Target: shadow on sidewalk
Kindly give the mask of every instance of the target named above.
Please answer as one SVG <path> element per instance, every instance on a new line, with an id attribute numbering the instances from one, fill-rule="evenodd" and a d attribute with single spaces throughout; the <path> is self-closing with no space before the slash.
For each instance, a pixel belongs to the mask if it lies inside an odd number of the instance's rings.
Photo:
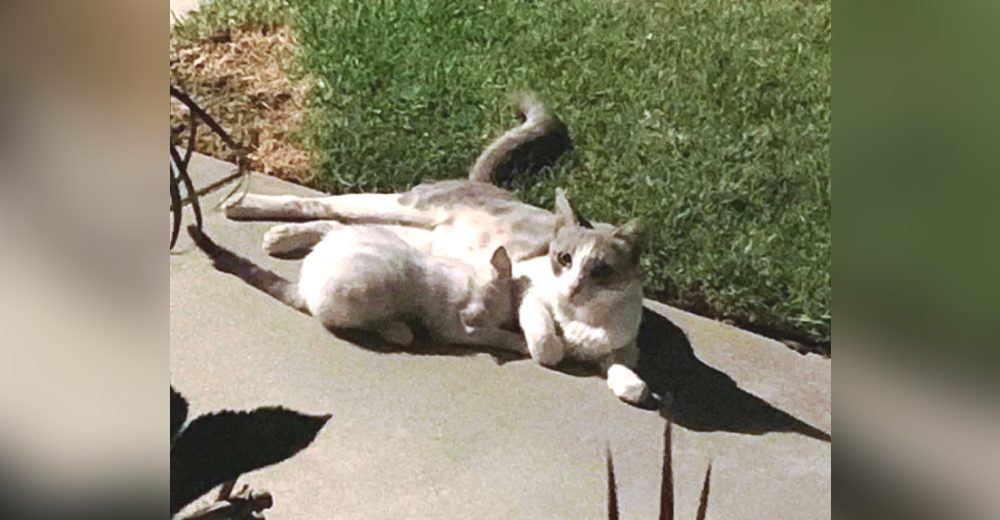
<path id="1" fill-rule="evenodd" d="M 639 336 L 640 361 L 638 371 L 653 391 L 661 395 L 672 395 L 672 403 L 660 410 L 661 415 L 686 428 L 697 431 L 725 431 L 758 435 L 771 432 L 795 432 L 821 441 L 832 442 L 829 434 L 771 405 L 764 400 L 739 388 L 734 380 L 723 372 L 706 364 L 696 357 L 685 333 L 670 320 L 648 309 L 644 309 Z"/>

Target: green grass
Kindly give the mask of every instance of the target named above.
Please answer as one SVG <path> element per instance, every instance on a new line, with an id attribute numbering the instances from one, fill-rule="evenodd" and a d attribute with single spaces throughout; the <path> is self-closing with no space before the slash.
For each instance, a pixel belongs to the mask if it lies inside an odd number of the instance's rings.
<path id="1" fill-rule="evenodd" d="M 505 104 L 510 92 L 527 87 L 541 92 L 570 128 L 576 147 L 553 168 L 515 185 L 523 200 L 549 208 L 555 186 L 564 186 L 576 208 L 593 220 L 623 222 L 634 215 L 646 218 L 653 232 L 652 249 L 645 259 L 648 292 L 667 302 L 783 337 L 828 344 L 831 324 L 831 179 L 830 150 L 831 96 L 831 4 L 785 0 L 695 0 L 656 2 L 602 0 L 548 1 L 392 1 L 294 0 L 295 12 L 276 10 L 293 19 L 303 46 L 302 67 L 320 81 L 312 99 L 306 136 L 320 157 L 314 186 L 332 192 L 404 189 L 421 181 L 462 176 L 489 139 L 514 123 Z"/>
<path id="2" fill-rule="evenodd" d="M 171 40 L 190 42 L 212 37 L 225 28 L 229 27 L 240 28 L 270 26 L 290 23 L 293 12 L 291 0 L 203 0 L 197 11 L 193 12 L 174 26 L 171 31 Z"/>

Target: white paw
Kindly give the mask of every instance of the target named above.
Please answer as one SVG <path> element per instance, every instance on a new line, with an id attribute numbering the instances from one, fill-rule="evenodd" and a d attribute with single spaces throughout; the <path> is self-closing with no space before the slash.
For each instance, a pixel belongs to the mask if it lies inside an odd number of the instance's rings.
<path id="1" fill-rule="evenodd" d="M 250 195 L 241 196 L 239 195 L 234 195 L 225 201 L 222 205 L 223 211 L 227 218 L 233 219 L 244 218 L 251 216 L 249 213 L 252 209 L 246 203 Z"/>
<path id="2" fill-rule="evenodd" d="M 387 342 L 391 344 L 406 347 L 410 346 L 414 339 L 414 335 L 409 326 L 401 322 L 392 322 L 384 325 L 379 332 L 380 336 Z"/>
<path id="3" fill-rule="evenodd" d="M 638 404 L 645 400 L 648 396 L 648 390 L 644 381 L 628 367 L 619 364 L 615 364 L 610 367 L 607 372 L 607 383 L 609 387 L 616 396 L 622 400 L 631 404 Z"/>
<path id="4" fill-rule="evenodd" d="M 564 356 L 564 347 L 561 339 L 556 336 L 551 335 L 547 335 L 537 339 L 532 338 L 527 341 L 529 352 L 532 358 L 542 366 L 551 367 L 556 365 L 561 362 Z"/>
<path id="5" fill-rule="evenodd" d="M 293 224 L 280 224 L 272 227 L 265 232 L 262 241 L 262 249 L 270 255 L 277 255 L 292 252 L 301 249 L 305 246 L 301 231 Z"/>
<path id="6" fill-rule="evenodd" d="M 254 194 L 236 194 L 225 201 L 222 205 L 223 212 L 229 219 L 245 219 L 266 218 L 270 212 L 268 202 L 271 197 Z"/>

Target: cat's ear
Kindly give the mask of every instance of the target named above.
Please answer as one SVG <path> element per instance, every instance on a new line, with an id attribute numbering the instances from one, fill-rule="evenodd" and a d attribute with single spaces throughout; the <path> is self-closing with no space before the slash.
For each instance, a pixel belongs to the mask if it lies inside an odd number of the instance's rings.
<path id="1" fill-rule="evenodd" d="M 493 254 L 490 261 L 491 265 L 496 269 L 498 278 L 503 279 L 508 279 L 512 278 L 512 263 L 505 247 L 501 246 L 496 249 Z"/>
<path id="2" fill-rule="evenodd" d="M 633 260 L 637 262 L 639 258 L 645 251 L 648 245 L 649 239 L 649 234 L 647 229 L 642 220 L 638 218 L 634 218 L 614 230 L 612 235 L 625 241 L 629 248 Z"/>
<path id="3" fill-rule="evenodd" d="M 562 188 L 557 188 L 555 196 L 555 208 L 554 212 L 556 216 L 555 229 L 557 231 L 564 226 L 576 224 L 577 220 L 572 208 Z"/>

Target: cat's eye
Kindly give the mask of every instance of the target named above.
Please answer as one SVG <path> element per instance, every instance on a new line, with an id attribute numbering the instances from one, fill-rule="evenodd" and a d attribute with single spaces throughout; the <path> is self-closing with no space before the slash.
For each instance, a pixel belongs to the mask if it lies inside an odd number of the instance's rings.
<path id="1" fill-rule="evenodd" d="M 557 255 L 557 262 L 564 267 L 570 267 L 572 263 L 572 256 L 568 253 L 564 252 Z"/>
<path id="2" fill-rule="evenodd" d="M 591 274 L 595 279 L 606 279 L 612 274 L 612 270 L 609 265 L 603 263 L 596 266 L 592 269 Z"/>

